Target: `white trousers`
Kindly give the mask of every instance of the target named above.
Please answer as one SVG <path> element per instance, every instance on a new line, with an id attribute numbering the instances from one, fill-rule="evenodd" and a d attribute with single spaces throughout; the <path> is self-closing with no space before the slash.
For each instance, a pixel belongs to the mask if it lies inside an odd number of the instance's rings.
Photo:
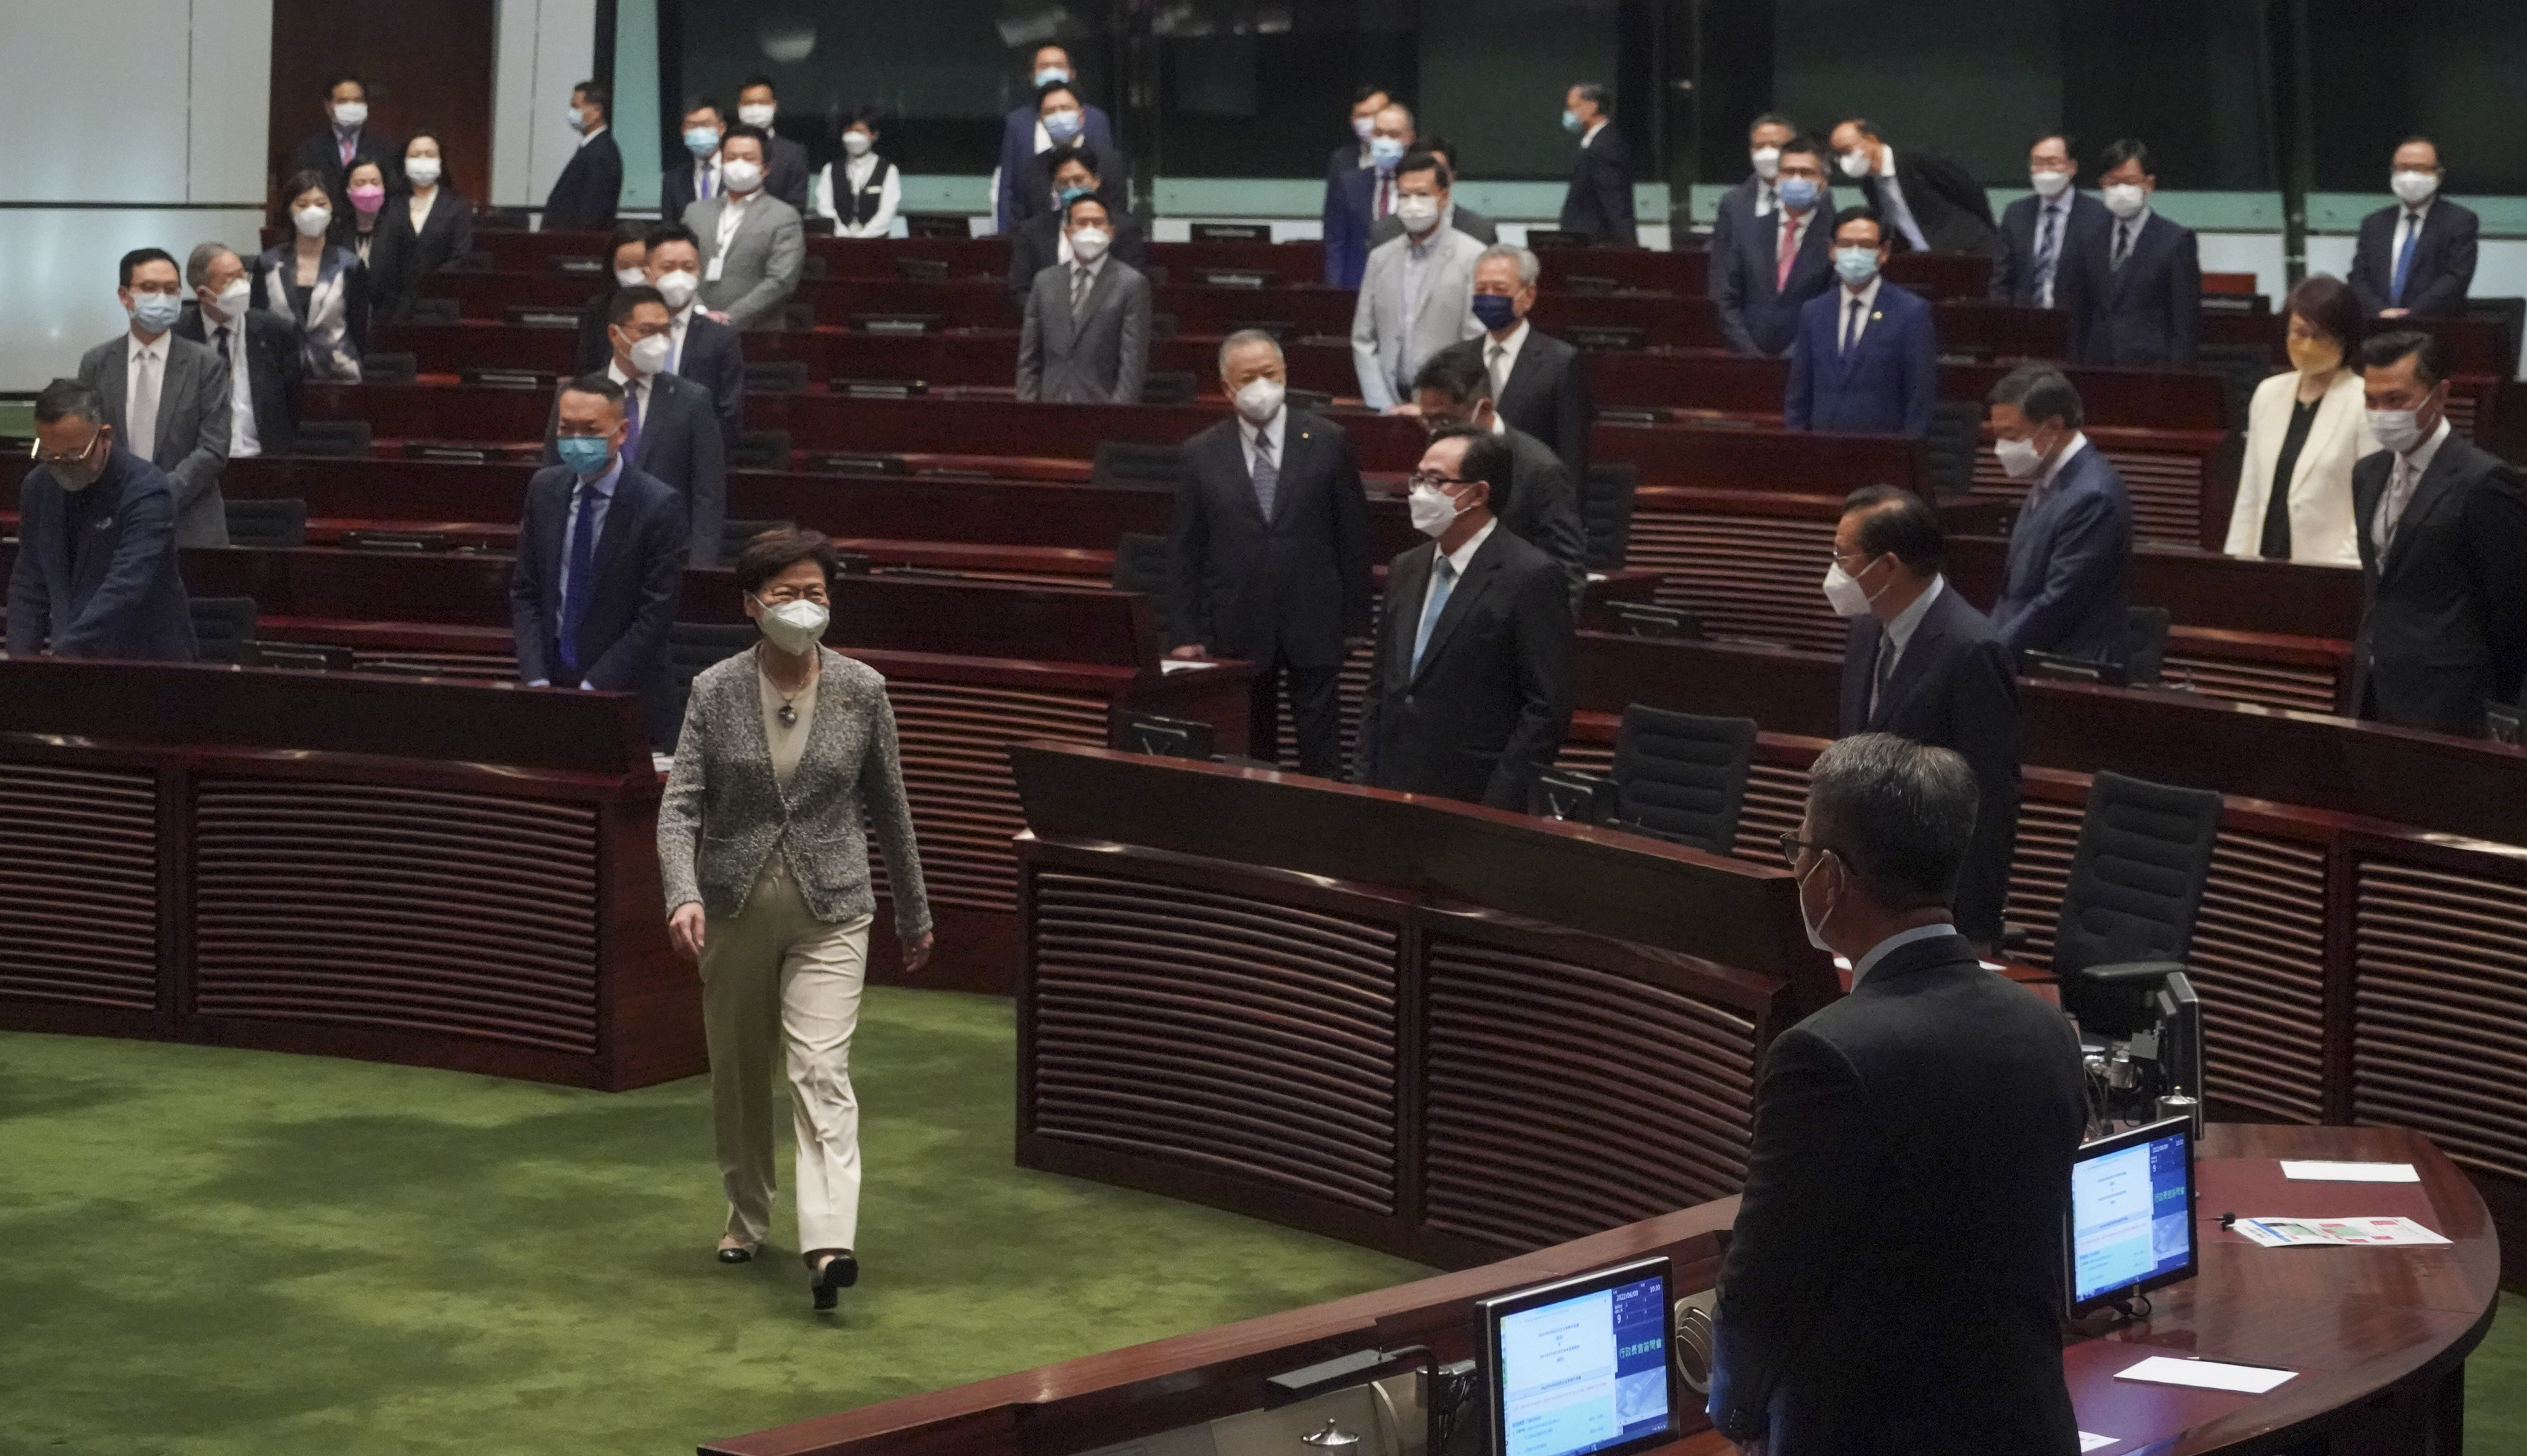
<path id="1" fill-rule="evenodd" d="M 701 966 L 717 1159 L 730 1206 L 727 1234 L 761 1243 L 769 1230 L 776 1177 L 773 1147 L 772 1076 L 775 1048 L 785 1051 L 797 1148 L 798 1218 L 801 1251 L 854 1248 L 861 1176 L 857 1108 L 847 1066 L 865 976 L 870 915 L 835 924 L 812 917 L 776 851 L 739 915 L 706 918 Z"/>

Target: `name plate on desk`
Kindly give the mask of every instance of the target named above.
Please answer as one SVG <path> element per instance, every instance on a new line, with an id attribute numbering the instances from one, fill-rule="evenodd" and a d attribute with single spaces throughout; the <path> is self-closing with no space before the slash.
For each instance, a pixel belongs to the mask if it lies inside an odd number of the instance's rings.
<path id="1" fill-rule="evenodd" d="M 519 390 L 545 390 L 553 387 L 557 377 L 552 372 L 528 369 L 475 366 L 464 369 L 462 377 L 466 385 L 485 388 Z"/>
<path id="2" fill-rule="evenodd" d="M 910 338 L 927 336 L 937 331 L 943 323 L 937 315 L 857 314 L 851 317 L 850 326 L 852 331 L 883 337 Z"/>
<path id="3" fill-rule="evenodd" d="M 911 474 L 908 463 L 900 456 L 875 453 L 844 452 L 825 452 L 808 455 L 806 463 L 811 472 L 855 475 L 902 476 Z"/>
<path id="4" fill-rule="evenodd" d="M 1212 286 L 1259 290 L 1272 286 L 1277 276 L 1267 271 L 1237 269 L 1195 269 L 1191 274 L 1197 283 Z"/>
<path id="5" fill-rule="evenodd" d="M 851 399 L 884 400 L 905 399 L 927 395 L 929 391 L 927 382 L 920 380 L 891 380 L 835 378 L 829 385 L 830 391 Z"/>

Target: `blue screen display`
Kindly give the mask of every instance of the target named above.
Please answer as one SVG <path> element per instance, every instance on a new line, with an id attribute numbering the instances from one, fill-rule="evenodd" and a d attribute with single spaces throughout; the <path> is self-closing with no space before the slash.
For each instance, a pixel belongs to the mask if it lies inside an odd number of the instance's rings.
<path id="1" fill-rule="evenodd" d="M 2079 1304 L 2185 1268 L 2192 1256 L 2190 1179 L 2186 1137 L 2180 1132 L 2125 1149 L 2080 1160 L 2073 1166 L 2072 1231 L 2073 1301 Z"/>
<path id="2" fill-rule="evenodd" d="M 1667 1373 L 1669 1314 L 1665 1278 L 1655 1276 L 1501 1317 L 1496 1363 L 1505 1456 L 1578 1456 L 1672 1429 Z"/>

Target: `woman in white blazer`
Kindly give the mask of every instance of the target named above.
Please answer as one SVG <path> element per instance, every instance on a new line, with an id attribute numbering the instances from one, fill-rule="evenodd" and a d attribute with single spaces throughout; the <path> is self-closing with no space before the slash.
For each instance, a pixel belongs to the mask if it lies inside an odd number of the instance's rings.
<path id="1" fill-rule="evenodd" d="M 2350 346 L 2357 337 L 2359 310 L 2350 289 L 2334 278 L 2317 274 L 2295 287 L 2287 299 L 2289 350 L 2294 369 L 2264 380 L 2251 398 L 2242 471 L 2225 548 L 2229 555 L 2352 566 L 2359 565 L 2351 484 L 2353 462 L 2381 448 L 2367 423 L 2362 379 L 2349 365 Z"/>

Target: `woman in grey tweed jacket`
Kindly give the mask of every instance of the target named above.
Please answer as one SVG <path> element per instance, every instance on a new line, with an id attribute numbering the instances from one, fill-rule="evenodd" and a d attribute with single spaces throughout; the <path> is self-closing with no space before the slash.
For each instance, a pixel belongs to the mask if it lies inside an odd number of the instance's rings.
<path id="1" fill-rule="evenodd" d="M 856 1281 L 855 1231 L 860 1179 L 856 1102 L 848 1074 L 874 906 L 862 812 L 886 856 L 898 936 L 909 972 L 925 964 L 932 947 L 931 922 L 899 758 L 896 723 L 878 672 L 821 647 L 837 559 L 824 536 L 783 528 L 755 538 L 738 558 L 734 573 L 764 640 L 696 676 L 657 825 L 671 939 L 701 969 L 717 1157 L 732 1211 L 718 1248 L 723 1263 L 749 1262 L 768 1234 L 774 1180 L 771 1082 L 774 1052 L 785 1049 L 793 1101 L 800 1242 L 820 1311 L 835 1308 L 837 1291 Z"/>

